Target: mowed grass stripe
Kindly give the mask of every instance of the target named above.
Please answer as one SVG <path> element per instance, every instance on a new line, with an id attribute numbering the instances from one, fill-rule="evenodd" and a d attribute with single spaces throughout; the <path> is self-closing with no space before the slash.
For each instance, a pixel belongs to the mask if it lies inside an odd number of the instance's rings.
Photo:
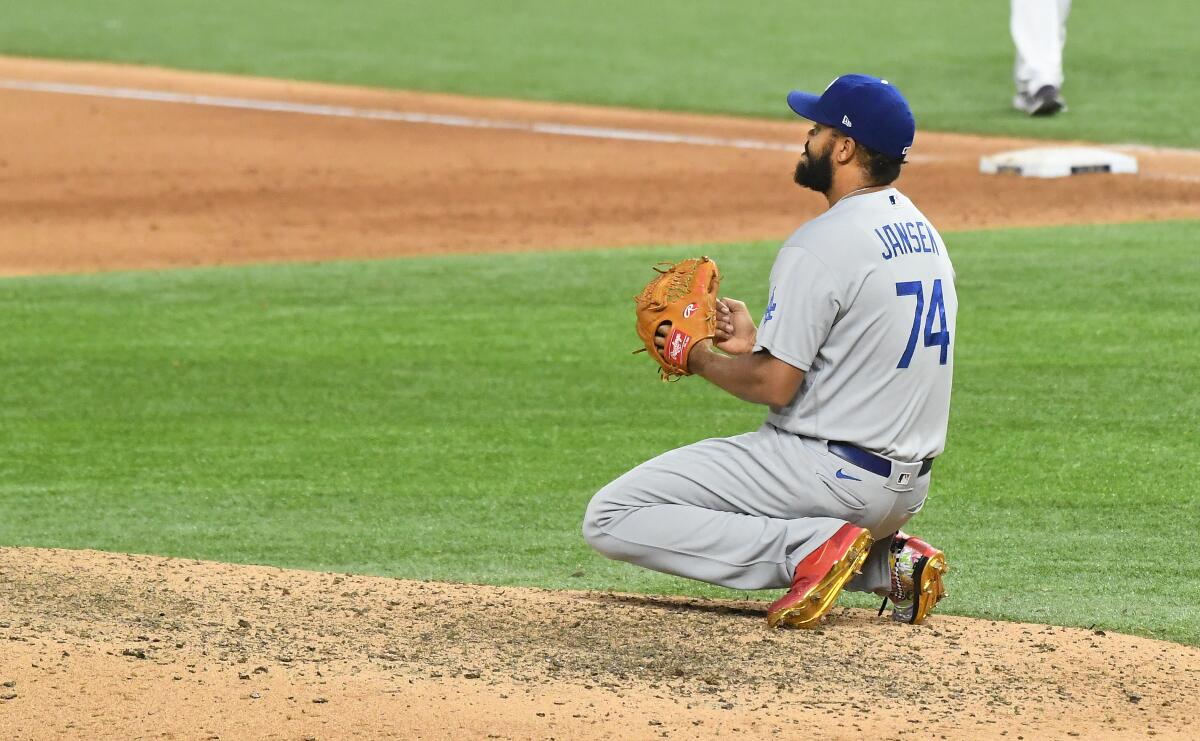
<path id="1" fill-rule="evenodd" d="M 621 472 L 658 452 L 710 435 L 732 434 L 757 427 L 765 414 L 694 379 L 664 386 L 647 358 L 636 355 L 631 302 L 654 261 L 705 252 L 720 262 L 726 294 L 744 298 L 760 313 L 775 243 L 568 253 L 476 256 L 0 280 L 3 478 L 0 482 L 0 543 L 127 551 L 433 579 L 730 596 L 734 593 L 609 562 L 590 553 L 577 529 L 590 494 Z M 1195 431 L 1200 418 L 1196 222 L 949 234 L 962 304 L 956 341 L 956 383 L 948 451 L 935 469 L 932 499 L 912 526 L 950 554 L 952 596 L 939 608 L 962 614 L 1104 627 L 1200 644 L 1200 573 L 1189 544 L 1199 496 Z"/>

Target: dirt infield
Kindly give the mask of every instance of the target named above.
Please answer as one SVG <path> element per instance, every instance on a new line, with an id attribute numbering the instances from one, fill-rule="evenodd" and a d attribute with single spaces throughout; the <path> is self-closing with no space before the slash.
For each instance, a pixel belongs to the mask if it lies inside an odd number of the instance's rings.
<path id="1" fill-rule="evenodd" d="M 450 585 L 78 551 L 0 548 L 0 738 L 621 738 L 951 738 L 1186 737 L 1200 686 L 1200 650 L 1092 630 L 978 621 L 937 614 L 923 627 L 893 625 L 864 611 L 837 610 L 820 632 L 767 632 L 761 604 Z M 422 254 L 781 238 L 821 208 L 822 200 L 789 184 L 803 124 L 473 99 L 94 65 L 0 59 L 0 275 Z M 1022 141 L 921 133 L 901 185 L 943 229 L 1200 217 L 1200 153 L 1137 149 L 1143 174 L 1042 181 L 977 174 L 978 156 L 1030 144 Z M 136 90 L 253 99 L 164 102 Z M 102 87 L 48 92 L 29 89 L 37 81 Z"/>
<path id="2" fill-rule="evenodd" d="M 780 239 L 824 206 L 820 196 L 799 191 L 789 180 L 798 153 L 779 148 L 802 144 L 805 127 L 800 121 L 778 122 L 488 100 L 171 72 L 154 69 L 0 59 L 0 80 L 45 81 L 321 105 L 322 115 L 0 89 L 0 275 L 454 252 Z M 1030 145 L 1025 141 L 918 132 L 911 166 L 899 183 L 942 229 L 1200 217 L 1200 152 L 1138 151 L 1142 175 L 1095 175 L 1048 181 L 978 174 L 978 156 Z M 756 142 L 776 149 L 629 141 L 630 130 Z M 346 108 L 441 115 L 442 125 L 347 116 Z M 462 119 L 574 128 L 592 137 L 465 125 Z"/>

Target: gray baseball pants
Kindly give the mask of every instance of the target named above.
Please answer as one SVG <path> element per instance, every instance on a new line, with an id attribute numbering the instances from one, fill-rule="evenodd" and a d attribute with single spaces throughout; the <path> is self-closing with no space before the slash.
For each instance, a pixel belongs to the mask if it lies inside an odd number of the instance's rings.
<path id="1" fill-rule="evenodd" d="M 826 442 L 798 436 L 766 423 L 756 431 L 732 437 L 707 439 L 663 454 L 636 467 L 601 489 L 590 501 L 583 524 L 583 536 L 600 554 L 654 570 L 742 590 L 790 587 L 796 565 L 848 522 L 869 529 L 877 541 L 860 574 L 847 585 L 848 590 L 886 594 L 890 587 L 888 552 L 892 534 L 923 507 L 931 475 L 919 476 L 920 463 L 893 463 L 889 479 L 858 467 L 828 452 Z"/>

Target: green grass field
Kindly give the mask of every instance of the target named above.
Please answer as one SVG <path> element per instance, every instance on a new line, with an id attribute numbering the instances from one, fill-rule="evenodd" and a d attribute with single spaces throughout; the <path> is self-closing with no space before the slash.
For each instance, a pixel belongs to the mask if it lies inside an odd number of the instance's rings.
<path id="1" fill-rule="evenodd" d="M 0 339 L 0 441 L 7 458 L 0 486 L 0 543 L 132 551 L 445 580 L 723 595 L 730 592 L 610 562 L 590 552 L 577 531 L 586 501 L 606 481 L 657 452 L 703 437 L 753 429 L 765 414 L 695 379 L 664 386 L 646 357 L 633 355 L 632 300 L 654 260 L 692 254 L 701 248 L 650 248 L 568 254 L 523 254 L 0 280 L 0 307 L 7 328 Z M 912 525 L 950 554 L 952 598 L 939 608 L 966 615 L 1092 625 L 1200 644 L 1200 574 L 1191 544 L 1194 514 L 1200 504 L 1194 435 L 1200 414 L 1196 222 L 950 234 L 961 299 L 949 450 L 936 468 L 931 502 Z M 702 247 L 723 265 L 725 291 L 761 311 L 774 243 Z"/>
<path id="2" fill-rule="evenodd" d="M 890 78 L 910 97 L 920 128 L 1200 147 L 1200 106 L 1191 71 L 1197 61 L 1195 4 L 1187 0 L 1163 0 L 1147 5 L 1110 0 L 1077 3 L 1070 18 L 1065 70 L 1070 113 L 1048 120 L 1033 120 L 1010 109 L 1012 56 L 1007 2 L 930 3 L 919 0 L 865 0 L 848 6 L 773 0 L 746 5 L 715 0 L 608 1 L 528 0 L 518 3 L 490 3 L 477 0 L 328 2 L 324 0 L 174 0 L 170 3 L 141 0 L 59 0 L 53 3 L 11 3 L 0 26 L 0 53 L 109 60 L 238 73 L 475 94 L 789 118 L 783 95 L 793 87 L 818 91 L 840 72 L 867 72 Z"/>

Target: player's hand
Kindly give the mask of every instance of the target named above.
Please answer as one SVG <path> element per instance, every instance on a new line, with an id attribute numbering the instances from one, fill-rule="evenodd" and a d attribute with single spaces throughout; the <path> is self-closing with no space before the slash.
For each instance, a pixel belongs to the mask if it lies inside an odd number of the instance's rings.
<path id="1" fill-rule="evenodd" d="M 654 331 L 654 347 L 659 349 L 659 353 L 663 352 L 667 346 L 667 337 L 671 332 L 671 325 L 670 321 L 666 321 L 659 325 L 659 329 Z M 705 338 L 695 344 L 697 348 L 702 347 L 710 342 L 708 338 Z"/>
<path id="2" fill-rule="evenodd" d="M 654 339 L 655 346 L 661 352 L 665 352 L 666 339 L 670 332 L 672 324 L 669 322 L 665 322 L 657 328 Z M 708 346 L 711 341 L 708 337 L 696 342 L 696 349 Z"/>
<path id="3" fill-rule="evenodd" d="M 746 306 L 742 301 L 729 298 L 719 298 L 716 306 L 717 314 L 715 344 L 717 348 L 731 355 L 744 354 L 752 351 L 755 345 L 757 329 L 753 319 Z"/>

